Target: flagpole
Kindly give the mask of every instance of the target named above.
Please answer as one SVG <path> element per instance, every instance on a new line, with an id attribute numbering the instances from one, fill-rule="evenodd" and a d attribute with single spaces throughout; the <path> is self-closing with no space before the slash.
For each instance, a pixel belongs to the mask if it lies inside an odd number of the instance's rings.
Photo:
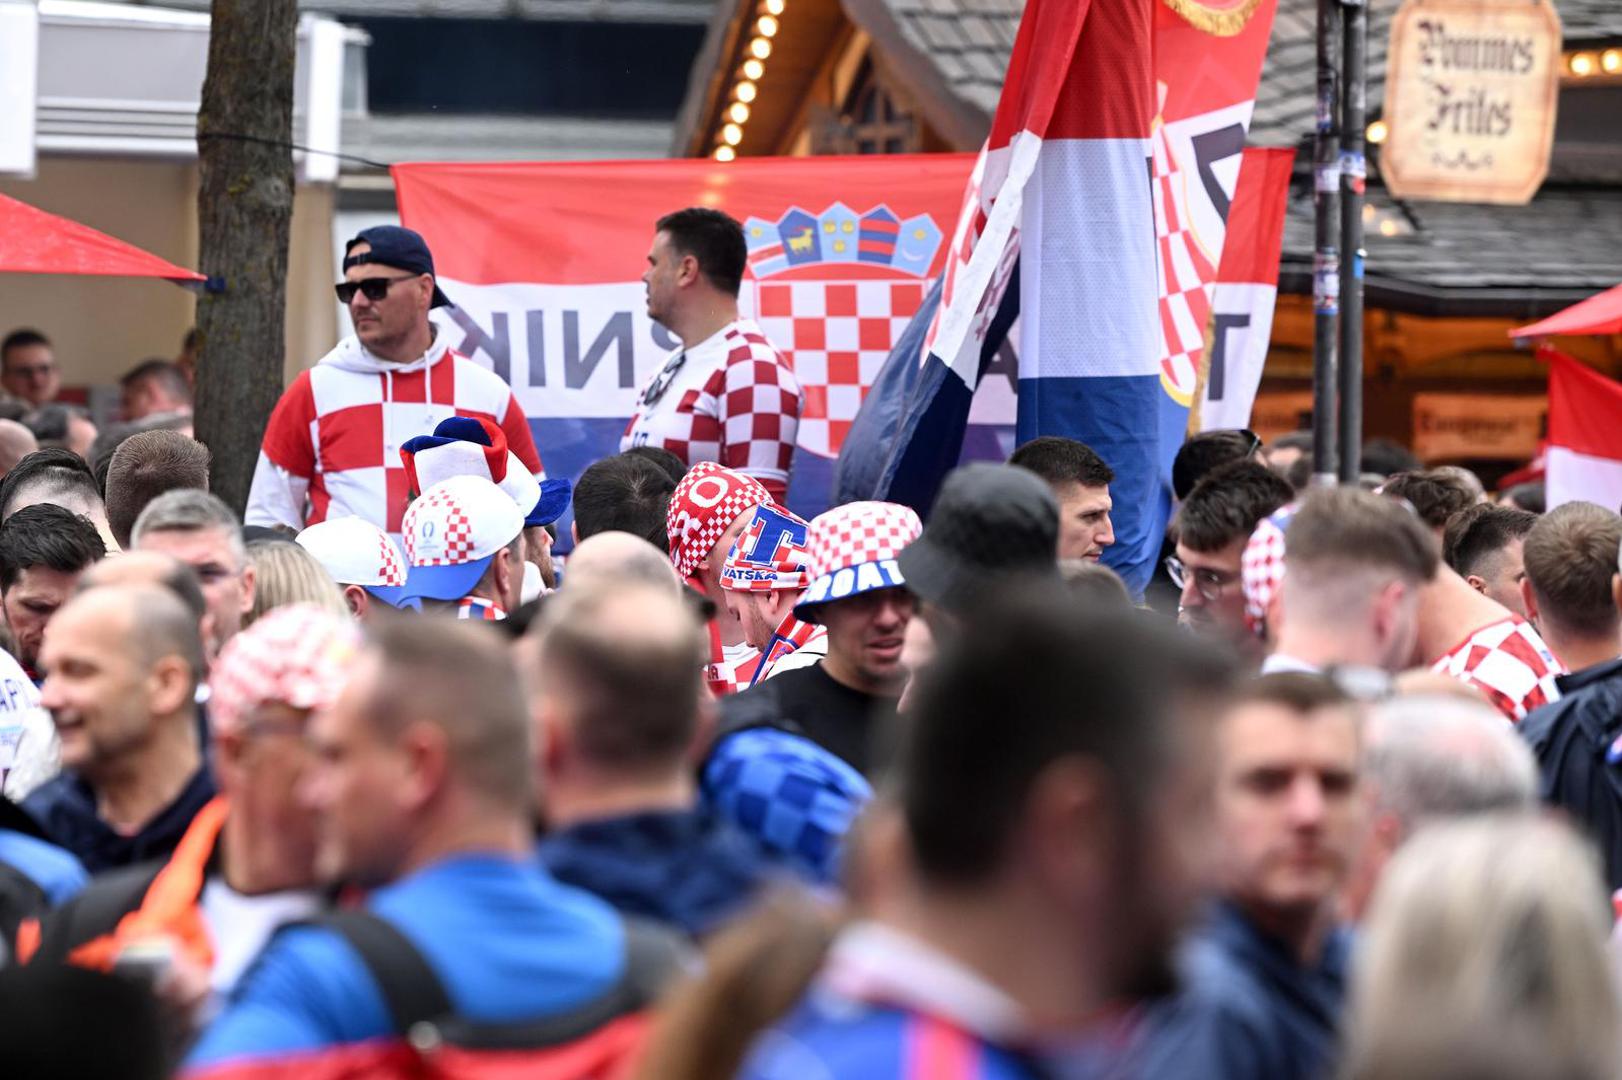
<path id="1" fill-rule="evenodd" d="M 1363 338 L 1364 282 L 1363 211 L 1365 191 L 1366 61 L 1367 14 L 1366 0 L 1341 0 L 1344 69 L 1343 76 L 1340 171 L 1340 248 L 1347 261 L 1340 278 L 1339 373 L 1339 474 L 1342 484 L 1356 484 L 1361 468 L 1361 450 L 1363 419 Z"/>
<path id="2" fill-rule="evenodd" d="M 1314 200 L 1315 242 L 1313 284 L 1314 312 L 1314 362 L 1313 395 L 1314 446 L 1313 471 L 1315 484 L 1333 485 L 1337 477 L 1338 435 L 1337 317 L 1340 291 L 1338 242 L 1340 229 L 1339 97 L 1341 17 L 1338 0 L 1317 0 L 1317 41 L 1316 121 L 1314 143 Z"/>

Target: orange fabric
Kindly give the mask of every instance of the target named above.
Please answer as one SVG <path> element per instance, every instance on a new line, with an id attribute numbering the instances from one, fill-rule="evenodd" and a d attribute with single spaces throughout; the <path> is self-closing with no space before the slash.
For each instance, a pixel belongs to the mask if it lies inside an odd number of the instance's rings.
<path id="1" fill-rule="evenodd" d="M 207 869 L 229 809 L 226 798 L 218 796 L 197 813 L 168 862 L 149 887 L 139 908 L 122 918 L 114 931 L 76 947 L 68 956 L 69 963 L 97 970 L 109 970 L 123 949 L 140 941 L 161 938 L 172 939 L 191 962 L 211 970 L 215 955 L 212 938 L 197 905 Z"/>
<path id="2" fill-rule="evenodd" d="M 15 953 L 19 963 L 26 964 L 38 950 L 41 942 L 41 924 L 37 918 L 27 918 L 20 923 L 16 936 Z"/>

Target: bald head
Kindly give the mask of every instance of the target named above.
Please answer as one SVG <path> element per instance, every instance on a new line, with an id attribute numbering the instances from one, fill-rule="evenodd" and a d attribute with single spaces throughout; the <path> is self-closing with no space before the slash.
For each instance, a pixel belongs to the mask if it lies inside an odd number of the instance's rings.
<path id="1" fill-rule="evenodd" d="M 153 584 L 119 584 L 82 591 L 58 613 L 58 618 L 69 617 L 59 628 L 54 621 L 46 634 L 64 637 L 70 636 L 84 623 L 94 623 L 114 631 L 111 640 L 124 649 L 143 667 L 150 668 L 167 657 L 178 657 L 189 670 L 193 689 L 201 678 L 205 665 L 197 619 L 173 592 Z"/>
<path id="2" fill-rule="evenodd" d="M 170 555 L 152 551 L 135 551 L 122 554 L 96 563 L 81 577 L 78 587 L 80 592 L 100 587 L 137 585 L 154 586 L 170 592 L 193 614 L 194 620 L 201 620 L 206 612 L 206 602 L 194 573 L 189 566 Z"/>
<path id="3" fill-rule="evenodd" d="M 29 429 L 17 421 L 6 419 L 0 419 L 0 475 L 9 472 L 23 457 L 39 449 L 36 438 Z"/>
<path id="4" fill-rule="evenodd" d="M 698 730 L 705 642 L 677 590 L 662 583 L 631 582 L 589 586 L 571 585 L 545 610 L 540 639 L 526 658 L 532 697 L 538 700 L 540 715 L 568 728 L 571 744 L 599 769 L 638 772 L 681 765 Z"/>
<path id="5" fill-rule="evenodd" d="M 639 583 L 662 589 L 673 597 L 679 594 L 680 583 L 668 556 L 646 540 L 626 532 L 608 531 L 591 536 L 578 544 L 568 558 L 566 569 L 566 584 L 571 591 L 594 584 Z"/>

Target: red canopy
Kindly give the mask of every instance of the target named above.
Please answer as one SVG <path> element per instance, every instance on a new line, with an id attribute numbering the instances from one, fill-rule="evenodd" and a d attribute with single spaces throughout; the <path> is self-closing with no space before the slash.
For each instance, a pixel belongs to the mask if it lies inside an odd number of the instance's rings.
<path id="1" fill-rule="evenodd" d="M 1590 297 L 1539 322 L 1510 331 L 1511 338 L 1525 338 L 1556 335 L 1602 335 L 1622 332 L 1622 284 Z"/>
<path id="2" fill-rule="evenodd" d="M 12 272 L 157 277 L 181 283 L 205 281 L 205 276 L 174 264 L 134 246 L 79 223 L 47 212 L 0 194 L 0 272 Z"/>

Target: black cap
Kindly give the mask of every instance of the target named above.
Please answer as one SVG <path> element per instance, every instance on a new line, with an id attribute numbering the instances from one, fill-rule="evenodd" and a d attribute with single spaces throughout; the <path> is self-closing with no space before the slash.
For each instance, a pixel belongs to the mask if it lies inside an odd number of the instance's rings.
<path id="1" fill-rule="evenodd" d="M 1013 466 L 976 463 L 956 469 L 946 478 L 921 537 L 902 551 L 897 561 L 910 591 L 924 600 L 953 611 L 962 611 L 987 584 L 1012 575 L 1057 577 L 1059 506 L 1047 484 L 1028 470 Z"/>
<path id="2" fill-rule="evenodd" d="M 433 258 L 423 238 L 415 231 L 400 226 L 382 225 L 364 229 L 345 244 L 344 272 L 356 265 L 369 264 L 385 265 L 415 273 L 435 276 Z M 431 307 L 451 306 L 451 302 L 439 288 L 436 280 Z M 354 247 L 363 242 L 369 245 L 370 251 L 354 256 L 348 254 Z"/>

